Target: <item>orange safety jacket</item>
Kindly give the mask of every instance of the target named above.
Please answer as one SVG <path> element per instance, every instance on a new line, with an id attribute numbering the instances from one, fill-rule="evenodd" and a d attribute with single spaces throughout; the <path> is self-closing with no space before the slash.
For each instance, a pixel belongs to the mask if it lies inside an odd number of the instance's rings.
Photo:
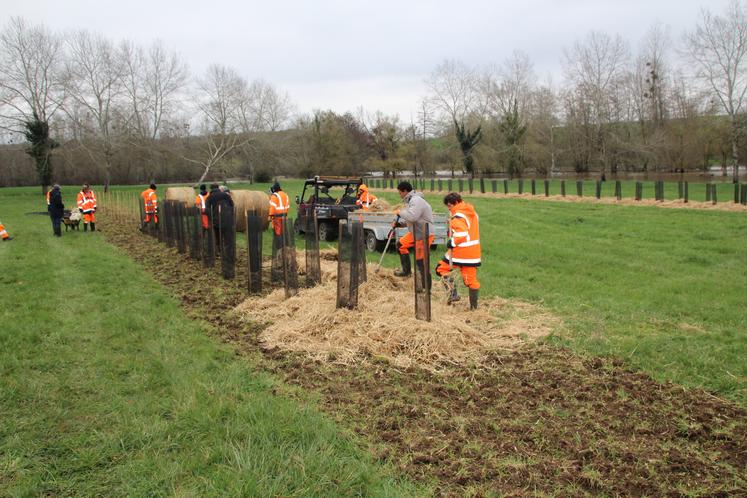
<path id="1" fill-rule="evenodd" d="M 360 206 L 363 211 L 368 211 L 371 205 L 377 198 L 377 197 L 369 192 L 368 189 L 361 188 L 360 193 L 356 201 L 356 205 Z"/>
<path id="2" fill-rule="evenodd" d="M 474 207 L 470 204 L 463 202 L 459 202 L 451 208 L 449 248 L 451 248 L 451 260 L 455 266 L 481 266 L 481 250 L 479 236 L 479 219 Z M 444 260 L 449 261 L 448 252 Z"/>
<path id="3" fill-rule="evenodd" d="M 143 200 L 145 213 L 148 214 L 152 214 L 156 212 L 158 203 L 157 199 L 156 190 L 148 188 L 140 194 Z"/>
<path id="4" fill-rule="evenodd" d="M 47 206 L 50 206 L 51 200 L 50 202 L 50 198 L 51 190 L 48 190 L 46 194 L 46 200 Z"/>
<path id="5" fill-rule="evenodd" d="M 77 196 L 77 202 L 78 208 L 83 210 L 83 213 L 92 213 L 97 207 L 96 197 L 93 191 L 89 190 L 88 192 L 80 191 Z"/>
<path id="6" fill-rule="evenodd" d="M 286 215 L 290 207 L 289 197 L 283 190 L 275 192 L 270 196 L 270 200 L 269 217 L 281 217 Z"/>
<path id="7" fill-rule="evenodd" d="M 209 196 L 209 192 L 205 194 L 198 194 L 195 201 L 195 206 L 199 208 L 201 213 L 201 219 L 203 228 L 207 229 L 209 227 L 209 223 L 206 208 L 206 202 Z"/>

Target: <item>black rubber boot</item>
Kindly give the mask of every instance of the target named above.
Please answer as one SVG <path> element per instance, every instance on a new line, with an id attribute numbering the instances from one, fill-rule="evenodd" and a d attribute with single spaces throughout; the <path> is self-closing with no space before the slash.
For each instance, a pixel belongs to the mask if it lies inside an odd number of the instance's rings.
<path id="1" fill-rule="evenodd" d="M 53 227 L 54 235 L 58 237 L 61 237 L 61 226 L 55 226 L 57 227 Z"/>
<path id="2" fill-rule="evenodd" d="M 87 232 L 88 230 L 88 223 L 84 223 L 84 230 L 82 231 Z"/>
<path id="3" fill-rule="evenodd" d="M 469 293 L 470 309 L 474 310 L 478 308 L 478 301 L 479 289 L 469 289 Z"/>
<path id="4" fill-rule="evenodd" d="M 90 223 L 91 227 L 91 230 L 92 232 L 96 230 L 95 223 L 93 222 Z"/>
<path id="5" fill-rule="evenodd" d="M 394 275 L 398 277 L 407 277 L 411 275 L 411 262 L 409 253 L 405 254 L 400 254 L 401 266 L 402 266 L 401 270 L 394 271 Z"/>
<path id="6" fill-rule="evenodd" d="M 450 305 L 460 300 L 460 298 L 457 292 L 456 282 L 452 276 L 445 276 L 442 280 L 446 289 L 449 291 L 449 295 L 447 299 L 447 304 Z"/>

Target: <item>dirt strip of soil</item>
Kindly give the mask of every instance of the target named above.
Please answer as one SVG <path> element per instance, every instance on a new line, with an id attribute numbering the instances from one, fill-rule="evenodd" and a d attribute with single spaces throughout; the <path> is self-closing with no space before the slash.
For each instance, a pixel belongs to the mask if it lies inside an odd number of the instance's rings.
<path id="1" fill-rule="evenodd" d="M 315 361 L 303 355 L 262 350 L 257 339 L 258 327 L 241 323 L 229 311 L 246 298 L 246 264 L 238 264 L 236 280 L 224 282 L 217 269 L 211 270 L 127 226 L 113 227 L 102 223 L 107 239 L 135 259 L 179 298 L 189 316 L 211 322 L 223 339 L 286 382 L 318 395 L 320 407 L 343 427 L 359 434 L 376 457 L 389 462 L 413 479 L 432 484 L 438 496 L 602 496 L 747 496 L 747 410 L 699 390 L 686 390 L 677 385 L 657 383 L 644 374 L 628 371 L 620 360 L 605 358 L 582 358 L 566 350 L 544 345 L 527 346 L 514 352 L 492 353 L 481 366 L 452 366 L 436 373 L 417 368 L 400 368 L 374 358 L 353 366 Z M 292 389 L 283 389 L 285 395 L 306 396 Z M 238 251 L 239 261 L 245 261 L 245 251 Z"/>

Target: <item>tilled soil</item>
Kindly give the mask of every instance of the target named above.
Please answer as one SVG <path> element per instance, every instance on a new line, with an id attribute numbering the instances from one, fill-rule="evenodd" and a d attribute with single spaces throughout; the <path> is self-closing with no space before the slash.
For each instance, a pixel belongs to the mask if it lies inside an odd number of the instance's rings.
<path id="1" fill-rule="evenodd" d="M 373 358 L 354 367 L 313 361 L 303 355 L 261 350 L 257 341 L 258 327 L 240 323 L 229 311 L 246 298 L 246 264 L 238 264 L 236 280 L 224 281 L 217 268 L 208 269 L 149 237 L 130 227 L 104 227 L 106 238 L 144 266 L 177 296 L 190 316 L 211 322 L 222 338 L 288 383 L 317 394 L 321 408 L 341 425 L 358 433 L 368 444 L 373 454 L 416 480 L 431 485 L 439 496 L 586 496 L 747 496 L 747 410 L 700 390 L 686 390 L 677 385 L 657 383 L 644 374 L 628 371 L 620 360 L 606 358 L 582 358 L 564 349 L 540 345 L 527 346 L 515 352 L 493 353 L 481 366 L 451 366 L 437 373 L 416 368 L 402 369 Z M 244 262 L 245 252 L 239 250 L 239 262 Z"/>

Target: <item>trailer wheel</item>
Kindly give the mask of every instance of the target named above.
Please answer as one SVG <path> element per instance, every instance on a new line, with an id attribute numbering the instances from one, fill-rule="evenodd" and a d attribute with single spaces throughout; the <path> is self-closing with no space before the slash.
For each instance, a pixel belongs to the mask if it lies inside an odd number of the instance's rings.
<path id="1" fill-rule="evenodd" d="M 318 227 L 319 235 L 319 240 L 321 241 L 328 242 L 334 240 L 336 235 L 335 231 L 331 223 L 325 222 L 321 222 Z"/>
<path id="2" fill-rule="evenodd" d="M 365 230 L 365 242 L 367 250 L 371 252 L 374 252 L 383 248 L 382 242 L 377 239 L 374 231 L 370 230 Z"/>

